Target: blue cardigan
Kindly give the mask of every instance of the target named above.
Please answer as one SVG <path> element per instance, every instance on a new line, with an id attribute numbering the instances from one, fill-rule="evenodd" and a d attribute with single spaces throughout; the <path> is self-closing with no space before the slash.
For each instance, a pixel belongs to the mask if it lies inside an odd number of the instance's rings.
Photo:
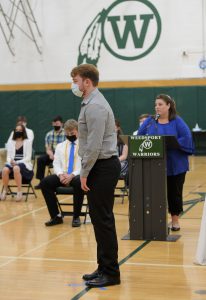
<path id="1" fill-rule="evenodd" d="M 155 121 L 153 117 L 149 116 L 144 122 L 141 126 L 138 131 L 138 135 L 172 135 L 176 137 L 178 142 L 180 146 L 180 149 L 167 150 L 167 176 L 172 176 L 180 174 L 185 172 L 189 170 L 189 166 L 188 155 L 193 153 L 194 149 L 192 137 L 191 132 L 189 128 L 183 120 L 183 119 L 178 116 L 174 119 L 165 124 L 161 124 Z"/>

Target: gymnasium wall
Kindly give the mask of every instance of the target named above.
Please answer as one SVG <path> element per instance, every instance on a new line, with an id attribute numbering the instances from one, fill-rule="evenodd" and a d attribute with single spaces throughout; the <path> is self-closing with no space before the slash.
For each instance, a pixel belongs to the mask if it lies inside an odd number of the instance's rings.
<path id="1" fill-rule="evenodd" d="M 25 115 L 28 120 L 28 128 L 33 129 L 35 134 L 34 145 L 36 152 L 44 152 L 44 139 L 46 132 L 50 130 L 53 117 L 60 114 L 64 120 L 71 118 L 77 119 L 79 114 L 81 99 L 74 96 L 69 88 L 64 90 L 47 90 L 13 91 L 0 91 L 0 147 L 4 147 L 10 132 L 15 125 L 15 122 L 18 115 Z M 178 111 L 192 130 L 197 122 L 201 128 L 206 128 L 206 120 L 205 116 L 206 108 L 206 86 L 179 86 L 175 87 L 153 87 L 131 88 L 106 88 L 100 89 L 111 105 L 113 109 L 116 118 L 120 120 L 123 130 L 125 134 L 130 134 L 138 127 L 138 116 L 143 113 L 153 113 L 154 101 L 156 95 L 160 93 L 164 93 L 168 94 L 174 98 L 176 102 Z"/>
<path id="2" fill-rule="evenodd" d="M 198 121 L 199 127 L 206 128 L 205 112 L 206 92 L 206 0 L 106 0 L 102 1 L 92 0 L 39 0 L 19 1 L 17 6 L 15 1 L 1 0 L 0 23 L 0 146 L 3 147 L 18 115 L 25 115 L 28 119 L 28 127 L 33 129 L 35 133 L 34 147 L 37 152 L 44 151 L 44 137 L 50 126 L 52 118 L 58 114 L 62 115 L 64 120 L 78 117 L 81 100 L 74 97 L 69 88 L 70 72 L 73 67 L 81 63 L 91 63 L 96 65 L 100 72 L 100 86 L 103 93 L 110 103 L 114 111 L 115 117 L 121 121 L 124 133 L 128 134 L 136 130 L 138 116 L 143 113 L 153 113 L 154 100 L 156 95 L 160 93 L 166 93 L 174 97 L 179 112 L 192 129 Z M 181 85 L 184 80 L 189 82 Z"/>
<path id="3" fill-rule="evenodd" d="M 32 11 L 26 6 L 27 1 L 21 1 L 18 7 L 11 4 L 18 1 L 0 0 L 7 22 L 0 10 L 0 63 L 1 68 L 0 77 L 0 84 L 43 83 L 61 83 L 70 80 L 70 69 L 80 63 L 92 63 L 98 66 L 101 81 L 130 81 L 160 79 L 196 78 L 205 77 L 206 60 L 204 60 L 206 55 L 206 0 L 106 0 L 102 1 L 92 0 L 29 0 Z M 12 36 L 8 29 L 12 27 Z M 200 63 L 203 59 L 204 61 L 201 68 Z M 22 13 L 25 8 L 26 14 Z"/>

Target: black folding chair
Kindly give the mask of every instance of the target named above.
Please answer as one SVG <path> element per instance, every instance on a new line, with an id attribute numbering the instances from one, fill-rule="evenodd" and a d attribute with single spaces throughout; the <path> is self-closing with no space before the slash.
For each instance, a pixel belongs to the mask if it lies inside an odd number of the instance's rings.
<path id="1" fill-rule="evenodd" d="M 34 195 L 36 199 L 37 197 L 37 196 L 35 192 L 34 188 L 32 184 L 32 180 L 29 181 L 22 178 L 22 188 L 25 190 L 22 193 L 22 195 L 26 196 L 25 201 L 25 203 L 28 199 L 29 194 L 30 195 Z M 13 198 L 17 193 L 17 191 L 12 190 L 17 187 L 15 184 L 9 184 L 7 194 L 12 196 Z M 35 155 L 35 151 L 33 149 L 32 154 L 32 169 L 34 170 L 36 159 Z M 14 179 L 13 175 L 10 179 Z M 2 186 L 2 190 L 3 192 L 3 188 Z"/>
<path id="2" fill-rule="evenodd" d="M 69 210 L 64 210 L 63 207 L 69 207 L 73 206 L 73 197 L 69 199 L 66 199 L 66 203 L 64 199 L 64 201 L 59 200 L 57 196 L 58 201 L 58 205 L 61 213 L 63 217 L 66 216 L 73 216 L 73 211 Z M 73 187 L 67 186 L 69 187 L 58 187 L 56 190 L 56 195 L 69 195 L 73 196 L 74 195 L 74 191 Z M 80 216 L 84 216 L 84 222 L 83 222 L 85 225 L 87 216 L 89 213 L 89 211 L 87 197 L 84 200 L 82 207 L 85 207 L 85 211 L 81 212 Z M 86 192 L 85 195 L 86 197 Z"/>
<path id="3" fill-rule="evenodd" d="M 48 165 L 47 169 L 48 167 L 47 176 L 49 175 L 52 175 L 53 173 L 53 163 L 52 162 Z"/>
<path id="4" fill-rule="evenodd" d="M 122 205 L 124 202 L 124 198 L 129 196 L 128 187 L 127 178 L 119 178 L 118 183 L 118 184 L 115 189 L 115 195 L 114 193 L 115 198 L 122 198 Z"/>

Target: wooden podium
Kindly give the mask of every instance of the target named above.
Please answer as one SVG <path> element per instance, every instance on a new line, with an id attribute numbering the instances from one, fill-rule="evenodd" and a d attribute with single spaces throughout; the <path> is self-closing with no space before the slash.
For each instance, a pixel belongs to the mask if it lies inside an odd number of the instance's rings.
<path id="1" fill-rule="evenodd" d="M 167 148 L 171 149 L 177 148 L 178 144 L 176 138 L 172 136 L 131 136 L 128 138 L 129 150 L 129 231 L 128 238 L 132 240 L 154 240 L 161 241 L 176 240 L 177 236 L 168 237 L 167 204 L 167 183 L 166 160 L 166 154 Z"/>

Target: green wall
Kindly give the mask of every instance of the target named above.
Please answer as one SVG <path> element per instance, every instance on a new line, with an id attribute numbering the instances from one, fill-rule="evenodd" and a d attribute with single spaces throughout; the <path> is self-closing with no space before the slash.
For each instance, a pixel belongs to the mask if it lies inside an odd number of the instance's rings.
<path id="1" fill-rule="evenodd" d="M 28 127 L 34 130 L 35 137 L 34 142 L 34 149 L 38 152 L 44 152 L 44 139 L 45 135 L 51 128 L 51 122 L 54 116 L 61 114 L 64 120 L 71 118 L 77 119 L 79 114 L 81 99 L 74 96 L 70 90 L 51 90 L 49 91 L 32 91 L 0 92 L 0 147 L 3 147 L 8 138 L 9 134 L 15 125 L 15 122 L 18 115 L 25 115 L 28 120 Z M 111 105 L 114 112 L 115 117 L 120 120 L 124 134 L 130 134 L 137 129 L 138 123 L 138 116 L 143 113 L 154 113 L 154 104 L 155 96 L 161 93 L 167 93 L 175 99 L 178 113 L 182 116 L 191 129 L 198 123 L 200 127 L 206 129 L 206 86 L 194 86 L 192 87 L 167 87 L 139 88 L 133 88 L 101 89 L 104 95 Z"/>

